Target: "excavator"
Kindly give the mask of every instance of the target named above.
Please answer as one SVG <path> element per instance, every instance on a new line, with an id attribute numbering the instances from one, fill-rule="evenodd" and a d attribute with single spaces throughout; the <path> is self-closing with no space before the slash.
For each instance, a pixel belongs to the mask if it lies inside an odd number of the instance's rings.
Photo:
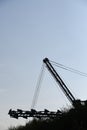
<path id="1" fill-rule="evenodd" d="M 64 82 L 61 78 L 60 76 L 56 71 L 52 65 L 49 59 L 48 58 L 44 58 L 43 61 L 43 62 L 46 66 L 48 70 L 56 81 L 58 85 L 61 89 L 70 102 L 72 104 L 73 108 L 78 109 L 82 107 L 87 106 L 87 100 L 85 101 L 81 101 L 80 99 L 76 99 L 70 91 Z M 39 119 L 44 118 L 51 118 L 60 117 L 62 113 L 60 110 L 57 110 L 57 112 L 52 111 L 48 111 L 46 108 L 44 111 L 37 111 L 34 109 L 29 110 L 31 111 L 26 111 L 19 109 L 16 110 L 18 111 L 15 111 L 11 109 L 10 109 L 8 113 L 10 116 L 11 117 L 18 119 L 18 117 L 21 117 L 26 118 L 30 117 L 41 118 Z"/>

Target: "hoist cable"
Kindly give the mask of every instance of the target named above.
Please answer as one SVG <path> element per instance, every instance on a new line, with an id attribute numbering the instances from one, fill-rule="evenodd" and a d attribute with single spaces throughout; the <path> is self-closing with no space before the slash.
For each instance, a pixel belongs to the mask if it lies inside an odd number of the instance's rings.
<path id="1" fill-rule="evenodd" d="M 35 91 L 32 102 L 31 108 L 32 110 L 35 106 L 36 105 L 39 94 L 41 85 L 43 79 L 44 73 L 44 63 L 41 68 L 41 71 L 37 82 Z"/>
<path id="2" fill-rule="evenodd" d="M 83 76 L 87 77 L 87 73 L 82 72 L 78 70 L 74 69 L 70 67 L 68 67 L 62 64 L 52 61 L 50 61 L 52 64 L 58 67 L 66 70 L 80 75 Z"/>

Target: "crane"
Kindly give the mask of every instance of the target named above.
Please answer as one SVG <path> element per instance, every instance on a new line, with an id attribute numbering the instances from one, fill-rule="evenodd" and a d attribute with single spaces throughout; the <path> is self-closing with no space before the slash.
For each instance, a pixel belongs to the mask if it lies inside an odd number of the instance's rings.
<path id="1" fill-rule="evenodd" d="M 76 109 L 83 108 L 81 107 L 86 106 L 87 109 L 87 100 L 85 101 L 81 101 L 80 99 L 76 99 L 70 91 L 60 76 L 56 71 L 52 65 L 49 59 L 47 58 L 45 58 L 44 57 L 43 62 L 46 66 L 48 70 L 54 78 L 58 84 L 60 88 L 61 88 L 63 92 L 66 96 L 74 108 Z M 57 112 L 53 111 L 49 111 L 46 109 L 43 110 L 45 111 L 37 111 L 34 109 L 29 110 L 31 111 L 20 110 L 22 109 L 17 109 L 17 111 L 10 109 L 8 113 L 10 116 L 11 117 L 18 119 L 20 117 L 22 117 L 26 119 L 29 117 L 40 118 L 38 119 L 45 118 L 49 118 L 53 119 L 57 117 L 58 118 L 60 118 L 62 114 L 63 113 L 59 110 L 55 111 Z M 42 75 L 43 74 L 39 75 L 42 76 Z M 80 71 L 79 72 L 81 75 Z M 40 79 L 41 81 L 41 78 Z M 36 99 L 36 96 L 35 97 Z M 35 101 L 34 102 L 35 104 Z"/>
<path id="2" fill-rule="evenodd" d="M 47 58 L 46 58 L 44 59 L 43 60 L 43 61 L 45 64 L 47 68 L 54 78 L 58 84 L 59 86 L 62 90 L 66 96 L 73 106 L 75 108 L 77 108 L 83 106 L 87 104 L 87 101 L 81 101 L 80 99 L 76 99 L 70 91 L 64 82 L 54 68 L 50 62 L 51 61 Z"/>

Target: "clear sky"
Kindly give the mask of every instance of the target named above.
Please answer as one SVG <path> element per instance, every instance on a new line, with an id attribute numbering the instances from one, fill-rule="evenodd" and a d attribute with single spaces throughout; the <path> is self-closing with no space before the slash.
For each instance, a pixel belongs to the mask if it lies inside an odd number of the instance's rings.
<path id="1" fill-rule="evenodd" d="M 87 73 L 87 14 L 87 4 L 86 0 L 0 0 L 0 129 L 3 130 L 10 126 L 16 125 L 18 124 L 22 124 L 26 122 L 26 120 L 22 119 L 17 120 L 13 119 L 8 116 L 8 112 L 10 108 L 16 109 L 18 108 L 26 110 L 30 109 L 38 77 L 41 69 L 43 58 L 47 57 L 52 60 L 65 65 L 79 70 Z M 59 88 L 58 92 L 55 86 L 55 82 L 47 72 L 46 72 L 44 80 L 41 87 L 40 93 L 37 104 L 37 109 L 41 109 L 47 108 L 50 110 L 56 110 L 64 106 L 64 104 L 68 104 L 68 101 L 60 89 Z M 59 72 L 63 78 L 77 98 L 83 99 L 87 99 L 87 78 L 78 76 L 57 68 L 57 72 Z"/>

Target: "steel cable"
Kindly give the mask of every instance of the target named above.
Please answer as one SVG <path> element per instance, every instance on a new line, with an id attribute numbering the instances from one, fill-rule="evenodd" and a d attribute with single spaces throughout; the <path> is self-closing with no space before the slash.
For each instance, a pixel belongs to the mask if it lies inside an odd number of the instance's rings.
<path id="1" fill-rule="evenodd" d="M 32 110 L 35 106 L 36 105 L 39 94 L 41 86 L 42 80 L 43 80 L 44 72 L 44 67 L 45 69 L 44 65 L 44 63 L 41 68 L 41 71 L 37 82 L 35 91 L 32 102 L 31 108 Z"/>
<path id="2" fill-rule="evenodd" d="M 52 64 L 58 67 L 66 70 L 80 75 L 83 76 L 87 77 L 87 73 L 82 72 L 78 70 L 74 69 L 70 67 L 68 67 L 62 64 L 52 61 L 50 61 Z"/>

